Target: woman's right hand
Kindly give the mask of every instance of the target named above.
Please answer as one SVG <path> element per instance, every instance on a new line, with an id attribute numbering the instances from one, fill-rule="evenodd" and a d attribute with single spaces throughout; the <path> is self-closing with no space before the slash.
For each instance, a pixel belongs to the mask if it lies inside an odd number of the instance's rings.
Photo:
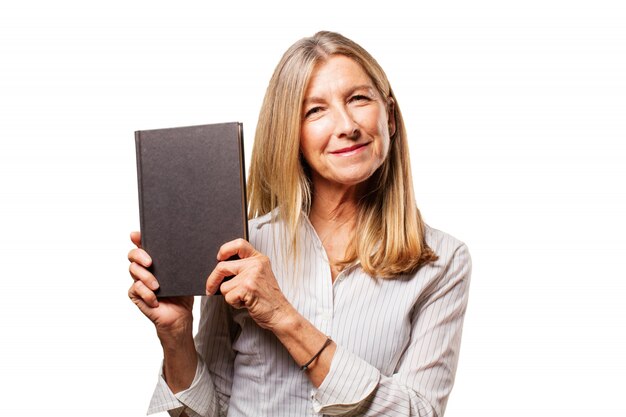
<path id="1" fill-rule="evenodd" d="M 186 332 L 191 332 L 193 319 L 192 317 L 193 297 L 171 297 L 158 300 L 154 292 L 159 286 L 158 282 L 154 276 L 147 268 L 151 265 L 152 261 L 147 252 L 141 248 L 141 237 L 140 232 L 131 232 L 130 239 L 137 247 L 128 252 L 128 258 L 130 262 L 129 271 L 134 281 L 128 292 L 128 296 L 144 315 L 154 323 L 159 337 L 176 336 Z"/>

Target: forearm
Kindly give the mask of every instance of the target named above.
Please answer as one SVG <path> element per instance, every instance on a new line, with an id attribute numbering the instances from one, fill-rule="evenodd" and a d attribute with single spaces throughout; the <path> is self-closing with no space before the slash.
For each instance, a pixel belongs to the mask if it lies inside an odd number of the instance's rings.
<path id="1" fill-rule="evenodd" d="M 182 411 L 189 416 L 211 416 L 226 415 L 231 390 L 234 355 L 232 349 L 230 335 L 234 331 L 229 327 L 234 324 L 229 314 L 229 310 L 222 297 L 203 297 L 197 335 L 193 341 L 191 337 L 193 332 L 193 320 L 189 317 L 168 328 L 157 327 L 157 333 L 163 348 L 164 360 L 160 376 L 147 414 L 168 411 L 173 415 L 178 415 Z"/>
<path id="2" fill-rule="evenodd" d="M 314 395 L 314 408 L 319 412 L 330 415 L 339 415 L 350 414 L 358 410 L 359 415 L 370 416 L 385 414 L 396 416 L 430 416 L 433 412 L 431 404 L 414 390 L 403 384 L 399 384 L 396 378 L 382 376 L 378 369 L 343 348 L 340 354 L 337 345 L 333 342 L 313 361 L 306 372 L 313 385 L 319 389 Z M 273 329 L 274 333 L 285 347 L 298 365 L 302 365 L 314 356 L 327 340 L 327 336 L 316 328 L 307 320 L 297 313 L 288 315 L 277 328 Z M 331 363 L 337 354 L 339 362 L 331 373 Z"/>
<path id="3" fill-rule="evenodd" d="M 463 321 L 467 303 L 471 263 L 466 249 L 463 247 L 457 251 L 447 270 L 448 275 L 439 280 L 439 286 L 421 306 L 411 311 L 411 324 L 410 339 L 394 370 L 382 374 L 379 369 L 340 344 L 335 351 L 330 371 L 314 395 L 314 411 L 328 415 L 338 415 L 354 413 L 365 416 L 387 415 L 392 416 L 442 416 L 454 381 L 461 341 Z"/>
<path id="4" fill-rule="evenodd" d="M 189 382 L 187 368 L 189 364 L 195 362 L 186 360 L 183 355 L 167 353 L 162 368 L 161 376 L 159 379 L 148 410 L 148 414 L 167 411 L 173 416 L 188 416 L 203 417 L 220 415 L 220 405 L 217 391 L 206 365 L 199 354 L 195 352 L 196 362 L 195 373 Z M 164 351 L 171 352 L 169 345 L 162 342 L 164 346 Z M 185 351 L 183 343 L 178 343 L 180 353 Z M 180 364 L 181 370 L 175 367 Z"/>
<path id="5" fill-rule="evenodd" d="M 398 417 L 432 417 L 436 414 L 432 404 L 427 397 L 430 393 L 428 389 L 422 389 L 419 384 L 408 382 L 406 376 L 397 374 L 388 376 L 382 375 L 378 369 L 353 353 L 342 347 L 338 346 L 335 352 L 331 369 L 323 382 L 313 394 L 313 409 L 320 414 L 338 416 L 351 415 L 368 416 L 372 417 L 382 415 Z"/>
<path id="6" fill-rule="evenodd" d="M 197 365 L 197 355 L 192 335 L 191 323 L 184 329 L 175 333 L 165 334 L 159 334 L 164 356 L 163 367 L 164 378 L 173 393 L 177 393 L 189 388 L 195 377 Z"/>
<path id="7" fill-rule="evenodd" d="M 301 366 L 308 362 L 325 344 L 328 336 L 320 331 L 294 309 L 277 327 L 273 329 L 274 333 L 285 347 L 288 351 L 296 363 Z M 307 368 L 306 372 L 313 385 L 319 387 L 330 370 L 330 366 L 336 347 L 335 343 L 331 342 Z"/>

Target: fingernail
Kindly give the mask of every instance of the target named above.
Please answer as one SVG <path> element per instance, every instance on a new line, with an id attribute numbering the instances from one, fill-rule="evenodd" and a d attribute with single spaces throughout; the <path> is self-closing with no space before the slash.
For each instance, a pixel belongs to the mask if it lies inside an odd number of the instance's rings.
<path id="1" fill-rule="evenodd" d="M 157 281 L 152 281 L 150 284 L 151 289 L 154 290 L 158 289 L 159 287 L 159 285 Z"/>

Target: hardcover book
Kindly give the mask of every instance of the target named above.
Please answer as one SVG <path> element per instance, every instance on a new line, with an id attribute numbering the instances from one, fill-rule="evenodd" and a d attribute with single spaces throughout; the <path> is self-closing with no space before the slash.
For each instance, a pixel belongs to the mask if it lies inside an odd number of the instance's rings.
<path id="1" fill-rule="evenodd" d="M 243 139 L 242 123 L 225 123 L 185 127 L 139 131 L 135 132 L 140 220 L 142 246 L 153 259 L 151 269 L 161 287 L 156 291 L 157 297 L 192 295 L 205 295 L 206 280 L 217 263 L 216 256 L 221 245 L 236 238 L 248 238 Z"/>

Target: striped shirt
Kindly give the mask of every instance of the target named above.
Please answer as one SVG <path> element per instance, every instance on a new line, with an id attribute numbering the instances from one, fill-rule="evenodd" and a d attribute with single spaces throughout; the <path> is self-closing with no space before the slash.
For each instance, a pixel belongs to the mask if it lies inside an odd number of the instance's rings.
<path id="1" fill-rule="evenodd" d="M 333 282 L 326 252 L 308 218 L 300 225 L 298 266 L 280 252 L 284 226 L 279 222 L 272 222 L 269 214 L 250 221 L 250 242 L 256 249 L 269 257 L 277 280 L 286 297 L 298 311 L 322 332 L 332 337 L 337 346 L 328 374 L 320 386 L 316 389 L 272 332 L 259 328 L 245 310 L 236 310 L 227 305 L 221 296 L 202 297 L 199 329 L 195 339 L 199 365 L 192 385 L 186 390 L 173 395 L 161 373 L 147 414 L 168 410 L 171 415 L 178 416 L 184 410 L 190 416 L 265 416 L 278 417 L 334 415 L 384 416 L 443 416 L 448 396 L 452 388 L 458 359 L 464 314 L 467 306 L 471 261 L 467 247 L 460 241 L 436 229 L 426 227 L 426 241 L 439 257 L 437 261 L 423 266 L 415 273 L 391 279 L 379 279 L 366 274 L 357 264 L 342 271 Z"/>

